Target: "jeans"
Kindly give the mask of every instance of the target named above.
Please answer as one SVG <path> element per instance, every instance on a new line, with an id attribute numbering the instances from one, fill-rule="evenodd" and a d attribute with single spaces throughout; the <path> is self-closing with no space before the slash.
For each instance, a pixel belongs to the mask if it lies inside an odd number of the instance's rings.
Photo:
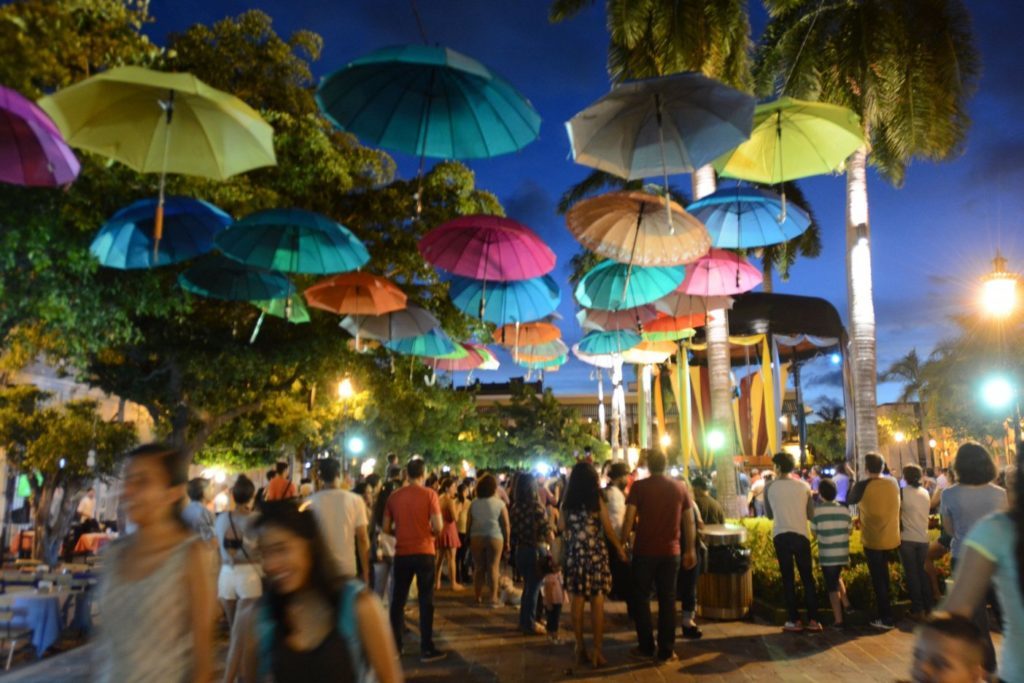
<path id="1" fill-rule="evenodd" d="M 389 610 L 390 621 L 396 645 L 400 654 L 402 649 L 402 639 L 404 628 L 404 610 L 413 578 L 415 577 L 418 591 L 420 638 L 421 653 L 431 652 L 435 649 L 432 637 L 432 627 L 434 607 L 433 602 L 435 570 L 435 556 L 431 554 L 395 556 L 393 566 L 393 592 Z"/>
<path id="2" fill-rule="evenodd" d="M 886 624 L 893 624 L 893 619 L 891 605 L 889 585 L 890 581 L 889 572 L 889 550 L 864 549 L 875 595 L 879 618 Z"/>
<path id="3" fill-rule="evenodd" d="M 536 546 L 519 544 L 515 549 L 515 565 L 519 574 L 523 580 L 523 587 L 519 615 L 519 629 L 525 633 L 533 634 L 535 626 L 534 616 L 536 612 L 541 582 L 541 577 L 538 566 L 540 551 Z"/>
<path id="4" fill-rule="evenodd" d="M 688 570 L 680 566 L 677 588 L 677 592 L 683 612 L 692 614 L 696 611 L 697 601 L 697 585 L 701 570 L 702 562 L 706 560 L 707 549 L 698 542 L 697 555 L 697 562 L 693 568 Z"/>
<path id="5" fill-rule="evenodd" d="M 775 536 L 773 541 L 783 583 L 784 595 L 789 621 L 795 623 L 800 619 L 797 607 L 794 563 L 799 574 L 804 588 L 805 604 L 809 621 L 818 621 L 815 588 L 809 538 L 797 533 L 787 532 Z"/>
<path id="6" fill-rule="evenodd" d="M 931 586 L 930 579 L 925 571 L 925 567 L 929 546 L 928 542 L 901 541 L 899 552 L 905 573 L 912 611 L 916 613 L 930 612 L 931 608 Z"/>
<path id="7" fill-rule="evenodd" d="M 559 626 L 560 616 L 562 608 L 562 604 L 555 604 L 545 608 L 546 626 L 546 631 L 548 635 L 557 636 Z"/>
<path id="8" fill-rule="evenodd" d="M 647 656 L 656 654 L 659 659 L 672 657 L 675 638 L 675 611 L 676 585 L 680 564 L 680 555 L 657 557 L 634 557 L 632 563 L 633 580 L 635 592 L 633 598 L 633 612 L 640 651 Z M 658 602 L 658 619 L 657 652 L 655 647 L 650 606 L 650 597 L 653 586 L 656 593 Z"/>

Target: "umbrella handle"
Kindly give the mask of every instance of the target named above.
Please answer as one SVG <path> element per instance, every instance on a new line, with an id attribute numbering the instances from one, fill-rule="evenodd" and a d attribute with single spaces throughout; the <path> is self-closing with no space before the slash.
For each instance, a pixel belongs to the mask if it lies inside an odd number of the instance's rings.
<path id="1" fill-rule="evenodd" d="M 665 153 L 665 146 L 662 121 L 662 115 L 660 95 L 655 93 L 656 115 L 659 137 L 659 147 L 662 165 L 664 186 L 666 217 L 668 222 L 670 235 L 674 235 L 674 227 L 672 219 L 671 203 L 668 178 L 667 163 Z"/>
<path id="2" fill-rule="evenodd" d="M 167 169 L 167 159 L 170 145 L 171 125 L 174 109 L 175 90 L 169 90 L 168 101 L 160 101 L 160 105 L 166 113 L 166 129 L 162 159 L 162 165 L 159 183 L 158 202 L 154 224 L 154 240 L 152 266 L 157 266 L 159 251 L 159 246 L 163 233 L 165 184 Z"/>
<path id="3" fill-rule="evenodd" d="M 266 314 L 265 312 L 261 312 L 250 338 L 249 343 L 254 344 L 260 331 Z"/>

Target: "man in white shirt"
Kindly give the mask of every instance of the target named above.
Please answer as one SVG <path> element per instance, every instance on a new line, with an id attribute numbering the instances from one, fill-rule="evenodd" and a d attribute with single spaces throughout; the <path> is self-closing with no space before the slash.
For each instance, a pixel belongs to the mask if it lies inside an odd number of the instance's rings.
<path id="1" fill-rule="evenodd" d="M 90 487 L 86 494 L 81 500 L 77 508 L 77 514 L 80 522 L 95 518 L 96 501 L 94 488 Z"/>
<path id="2" fill-rule="evenodd" d="M 370 586 L 370 573 L 368 523 L 365 504 L 361 497 L 340 488 L 341 480 L 341 468 L 338 460 L 331 458 L 319 461 L 319 473 L 323 488 L 310 497 L 311 508 L 319 521 L 327 548 L 344 577 L 353 578 L 358 575 L 366 584 Z"/>
<path id="3" fill-rule="evenodd" d="M 605 490 L 606 503 L 609 516 L 616 533 L 620 535 L 626 512 L 626 499 L 624 491 L 628 480 L 629 470 L 627 465 L 623 462 L 615 462 L 609 469 L 609 484 Z"/>

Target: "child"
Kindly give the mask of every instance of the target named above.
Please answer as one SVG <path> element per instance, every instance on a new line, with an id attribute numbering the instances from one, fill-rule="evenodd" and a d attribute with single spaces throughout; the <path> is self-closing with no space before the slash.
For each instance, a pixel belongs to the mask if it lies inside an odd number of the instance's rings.
<path id="1" fill-rule="evenodd" d="M 935 612 L 917 631 L 912 673 L 914 683 L 977 683 L 986 679 L 984 670 L 985 644 L 978 628 L 971 620 L 964 617 L 943 612 Z"/>
<path id="2" fill-rule="evenodd" d="M 849 608 L 845 587 L 841 577 L 842 568 L 849 564 L 849 540 L 851 524 L 851 518 L 848 508 L 836 503 L 837 488 L 831 479 L 822 479 L 819 483 L 819 494 L 822 501 L 815 506 L 812 526 L 814 533 L 818 540 L 819 559 L 834 617 L 834 626 L 842 629 L 844 624 L 843 607 Z"/>
<path id="3" fill-rule="evenodd" d="M 542 589 L 546 620 L 546 629 L 549 640 L 554 644 L 559 644 L 558 632 L 561 609 L 565 601 L 565 596 L 562 586 L 562 576 L 560 567 L 551 555 L 543 555 L 540 559 L 540 572 L 542 576 Z"/>

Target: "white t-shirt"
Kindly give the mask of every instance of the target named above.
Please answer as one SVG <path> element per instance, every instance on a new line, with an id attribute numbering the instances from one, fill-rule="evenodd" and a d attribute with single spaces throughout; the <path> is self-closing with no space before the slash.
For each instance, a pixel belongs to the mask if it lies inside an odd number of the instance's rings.
<path id="1" fill-rule="evenodd" d="M 808 508 L 811 500 L 811 489 L 806 482 L 788 477 L 782 477 L 767 484 L 765 496 L 770 515 L 774 521 L 773 537 L 785 533 L 796 533 L 809 538 L 808 522 L 809 515 L 813 515 L 813 510 L 809 512 Z"/>
<path id="2" fill-rule="evenodd" d="M 81 499 L 77 509 L 77 514 L 81 517 L 91 519 L 95 517 L 95 511 L 96 505 L 95 498 L 87 495 Z"/>
<path id="3" fill-rule="evenodd" d="M 625 516 L 626 508 L 626 501 L 624 492 L 614 485 L 610 485 L 605 489 L 606 493 L 606 503 L 608 512 L 612 526 L 616 532 L 621 535 L 621 531 Z"/>
<path id="4" fill-rule="evenodd" d="M 923 543 L 929 543 L 928 524 L 930 508 L 930 497 L 924 487 L 905 486 L 902 490 L 902 499 L 900 514 L 902 528 L 901 535 L 901 541 Z"/>
<path id="5" fill-rule="evenodd" d="M 355 533 L 357 528 L 367 526 L 366 506 L 362 498 L 346 490 L 330 488 L 322 490 L 310 496 L 311 507 L 319 522 L 328 550 L 334 558 L 344 577 L 355 577 L 357 572 Z"/>

